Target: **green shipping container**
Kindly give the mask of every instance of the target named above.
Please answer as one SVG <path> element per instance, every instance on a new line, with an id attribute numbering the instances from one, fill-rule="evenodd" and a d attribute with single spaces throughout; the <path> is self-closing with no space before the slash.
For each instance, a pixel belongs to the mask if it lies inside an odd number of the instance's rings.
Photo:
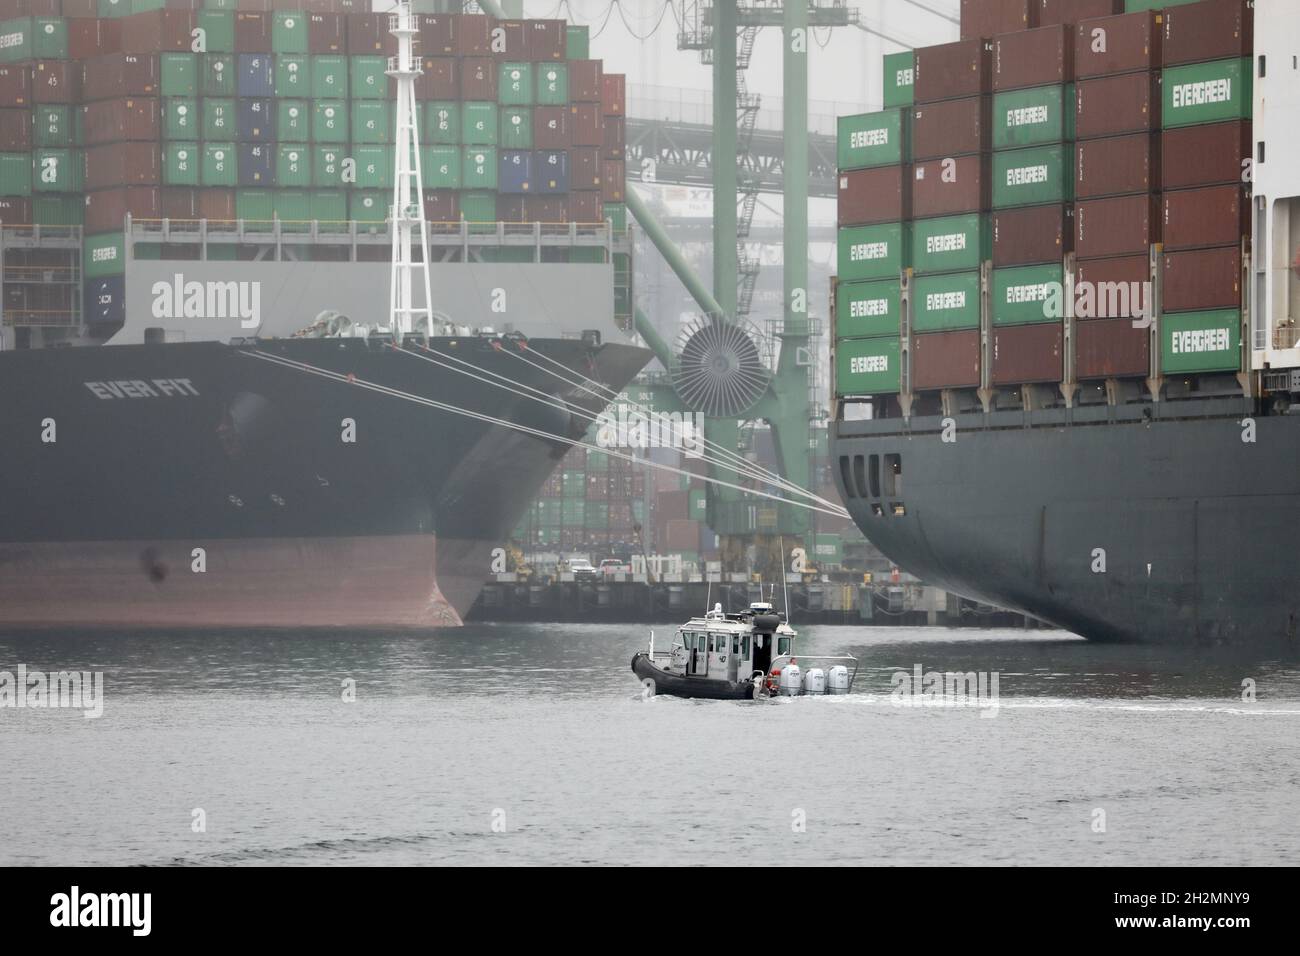
<path id="1" fill-rule="evenodd" d="M 1247 57 L 1165 68 L 1162 74 L 1162 126 L 1166 129 L 1192 125 L 1251 118 L 1253 110 L 1253 77 L 1251 60 Z"/>
<path id="2" fill-rule="evenodd" d="M 621 234 L 627 231 L 627 212 L 626 205 L 622 203 L 604 203 L 603 208 L 603 216 L 605 220 L 610 222 L 615 233 Z"/>
<path id="3" fill-rule="evenodd" d="M 202 102 L 203 120 L 203 140 L 229 140 L 235 136 L 237 127 L 235 101 L 231 99 L 213 98 L 205 98 Z"/>
<path id="4" fill-rule="evenodd" d="M 1067 202 L 1073 200 L 1073 147 L 1062 144 L 993 152 L 992 204 L 994 208 L 1008 208 L 1020 206 Z"/>
<path id="5" fill-rule="evenodd" d="M 455 145 L 460 143 L 461 104 L 456 101 L 431 101 L 425 105 L 423 132 L 422 138 L 433 145 Z"/>
<path id="6" fill-rule="evenodd" d="M 702 521 L 706 520 L 707 506 L 707 492 L 703 489 L 691 489 L 688 494 L 688 519 L 693 520 Z"/>
<path id="7" fill-rule="evenodd" d="M 386 75 L 387 63 L 386 57 L 365 55 L 349 57 L 351 98 L 356 99 L 371 99 L 388 100 L 388 79 Z"/>
<path id="8" fill-rule="evenodd" d="M 356 164 L 356 187 L 363 189 L 385 189 L 392 187 L 392 175 L 394 163 L 394 154 L 393 147 L 389 145 L 363 145 L 354 147 L 352 151 Z"/>
<path id="9" fill-rule="evenodd" d="M 1003 326 L 1047 322 L 1060 322 L 1064 315 L 1064 267 L 1058 263 L 997 269 L 993 270 L 991 300 L 994 325 Z"/>
<path id="10" fill-rule="evenodd" d="M 837 136 L 837 164 L 840 169 L 855 169 L 899 164 L 910 161 L 910 110 L 890 109 L 873 113 L 839 117 Z"/>
<path id="11" fill-rule="evenodd" d="M 277 54 L 305 54 L 308 50 L 308 14 L 298 11 L 274 12 L 272 24 L 272 51 Z"/>
<path id="12" fill-rule="evenodd" d="M 85 200 L 81 195 L 47 195 L 34 196 L 32 203 L 34 221 L 39 224 L 53 226 L 78 226 L 84 223 Z"/>
<path id="13" fill-rule="evenodd" d="M 279 55 L 275 57 L 274 74 L 274 92 L 277 97 L 292 97 L 307 98 L 312 94 L 311 73 L 311 58 L 305 55 Z"/>
<path id="14" fill-rule="evenodd" d="M 902 269 L 910 265 L 911 243 L 911 223 L 887 223 L 875 225 L 842 228 L 838 230 L 837 255 L 837 275 L 841 281 L 892 278 L 898 277 Z"/>
<path id="15" fill-rule="evenodd" d="M 351 135 L 353 144 L 374 144 L 391 143 L 393 139 L 393 122 L 389 103 L 385 101 L 367 100 L 357 100 L 351 104 Z"/>
<path id="16" fill-rule="evenodd" d="M 288 190 L 276 189 L 273 194 L 275 217 L 280 220 L 282 232 L 309 232 L 312 216 L 310 192 L 303 190 Z"/>
<path id="17" fill-rule="evenodd" d="M 37 105 L 34 111 L 34 138 L 36 146 L 68 147 L 76 144 L 74 115 L 72 107 L 63 105 Z"/>
<path id="18" fill-rule="evenodd" d="M 347 57 L 333 54 L 312 56 L 310 66 L 310 77 L 314 99 L 343 99 L 348 97 L 348 66 Z"/>
<path id="19" fill-rule="evenodd" d="M 343 190 L 314 190 L 311 195 L 311 217 L 318 222 L 321 231 L 334 232 L 346 231 L 348 217 L 348 193 Z"/>
<path id="20" fill-rule="evenodd" d="M 338 187 L 344 185 L 342 163 L 347 151 L 345 147 L 329 145 L 316 145 L 313 150 L 313 158 L 312 181 L 313 185 L 319 187 Z"/>
<path id="21" fill-rule="evenodd" d="M 567 105 L 569 97 L 569 87 L 567 66 L 560 63 L 538 63 L 536 69 L 536 102 L 541 105 Z"/>
<path id="22" fill-rule="evenodd" d="M 208 54 L 203 57 L 201 69 L 200 87 L 203 96 L 234 97 L 237 91 L 235 61 L 233 55 L 221 54 Z"/>
<path id="23" fill-rule="evenodd" d="M 198 94 L 198 57 L 191 53 L 164 53 L 159 58 L 160 90 L 162 97 L 192 97 Z"/>
<path id="24" fill-rule="evenodd" d="M 201 118 L 198 106 L 198 100 L 193 98 L 171 98 L 164 101 L 163 113 L 164 131 L 164 138 L 170 140 L 185 140 L 194 141 L 200 138 Z"/>
<path id="25" fill-rule="evenodd" d="M 883 56 L 883 105 L 887 108 L 913 106 L 914 62 L 914 51 L 902 52 Z"/>
<path id="26" fill-rule="evenodd" d="M 205 9 L 196 12 L 195 27 L 202 30 L 203 46 L 208 54 L 219 53 L 233 53 L 235 48 L 235 7 L 233 2 L 229 7 L 218 9 Z M 206 6 L 210 8 L 214 6 L 211 0 L 206 0 Z"/>
<path id="27" fill-rule="evenodd" d="M 1074 124 L 1076 115 L 1073 83 L 1002 92 L 994 95 L 992 111 L 993 121 L 992 139 L 994 150 L 1044 144 L 1074 141 Z"/>
<path id="28" fill-rule="evenodd" d="M 134 13 L 131 0 L 98 0 L 98 18 L 118 18 L 128 16 Z"/>
<path id="29" fill-rule="evenodd" d="M 901 389 L 900 364 L 900 340 L 898 335 L 863 339 L 839 339 L 836 343 L 836 394 L 841 396 L 895 393 Z"/>
<path id="30" fill-rule="evenodd" d="M 0 22 L 0 63 L 10 63 L 33 59 L 66 59 L 68 55 L 68 38 L 66 20 L 59 18 L 42 18 L 20 17 Z"/>
<path id="31" fill-rule="evenodd" d="M 971 213 L 957 216 L 915 221 L 912 225 L 911 264 L 917 274 L 978 270 L 982 261 L 991 256 L 991 232 L 988 215 Z"/>
<path id="32" fill-rule="evenodd" d="M 202 160 L 201 185 L 209 187 L 232 187 L 238 185 L 238 175 L 237 152 L 234 143 L 210 143 L 204 143 Z"/>
<path id="33" fill-rule="evenodd" d="M 524 62 L 506 62 L 498 65 L 498 103 L 505 105 L 531 105 L 534 101 L 534 75 L 533 64 Z"/>
<path id="34" fill-rule="evenodd" d="M 360 223 L 367 223 L 377 226 L 383 226 L 387 221 L 389 197 L 385 193 L 377 191 L 358 191 L 349 193 L 349 210 L 350 218 Z"/>
<path id="35" fill-rule="evenodd" d="M 84 189 L 84 154 L 79 150 L 42 147 L 33 152 L 34 171 L 33 186 L 37 192 L 78 192 Z"/>
<path id="36" fill-rule="evenodd" d="M 898 334 L 901 320 L 901 293 L 899 280 L 893 278 L 869 282 L 839 282 L 836 287 L 835 338 L 854 338 Z"/>
<path id="37" fill-rule="evenodd" d="M 125 268 L 125 247 L 124 232 L 118 231 L 111 233 L 98 234 L 85 237 L 83 244 L 83 273 L 87 278 L 91 278 L 124 274 Z"/>
<path id="38" fill-rule="evenodd" d="M 1165 314 L 1160 321 L 1162 345 L 1161 368 L 1167 374 L 1239 370 L 1241 361 L 1240 336 L 1241 315 L 1238 310 L 1211 310 L 1194 312 Z"/>
<path id="39" fill-rule="evenodd" d="M 1155 10 L 1160 10 L 1164 8 L 1183 5 L 1201 1 L 1199 0 L 1125 0 L 1125 12 L 1128 13 Z"/>
<path id="40" fill-rule="evenodd" d="M 584 523 L 587 528 L 606 528 L 609 523 L 609 515 L 610 507 L 608 501 L 586 501 L 584 509 Z"/>
<path id="41" fill-rule="evenodd" d="M 532 129 L 532 110 L 527 107 L 502 107 L 499 112 L 499 130 L 498 145 L 504 149 L 531 149 L 533 144 Z"/>
<path id="42" fill-rule="evenodd" d="M 837 534 L 816 534 L 814 540 L 812 553 L 814 561 L 819 567 L 836 567 L 842 563 L 842 536 Z"/>
<path id="43" fill-rule="evenodd" d="M 312 126 L 312 140 L 319 143 L 334 143 L 343 144 L 348 141 L 348 121 L 346 104 L 339 100 L 316 100 L 313 105 Z"/>
<path id="44" fill-rule="evenodd" d="M 276 103 L 277 119 L 276 125 L 278 141 L 291 142 L 307 142 L 310 137 L 310 114 L 307 101 L 294 99 L 278 99 Z"/>
<path id="45" fill-rule="evenodd" d="M 915 279 L 912 292 L 913 331 L 920 332 L 980 328 L 980 271 L 919 276 Z"/>
<path id="46" fill-rule="evenodd" d="M 482 102 L 466 101 L 461 104 L 461 140 L 466 145 L 497 145 L 498 113 L 496 104 Z"/>
<path id="47" fill-rule="evenodd" d="M 421 160 L 424 186 L 429 189 L 456 189 L 461 187 L 461 151 L 458 147 L 440 146 L 431 146 L 422 148 Z"/>
<path id="48" fill-rule="evenodd" d="M 306 188 L 312 185 L 312 160 L 310 147 L 305 144 L 282 144 L 278 147 L 276 159 L 276 182 L 279 186 L 295 188 Z"/>
<path id="49" fill-rule="evenodd" d="M 201 156 L 198 141 L 174 142 L 166 144 L 163 153 L 163 180 L 165 185 L 174 186 L 196 186 L 200 184 Z"/>
<path id="50" fill-rule="evenodd" d="M 236 217 L 244 221 L 244 229 L 254 231 L 271 231 L 273 227 L 272 222 L 274 215 L 274 195 L 271 189 L 241 189 L 236 191 Z"/>
<path id="51" fill-rule="evenodd" d="M 590 59 L 589 27 L 585 25 L 580 26 L 570 25 L 566 27 L 566 59 Z"/>
<path id="52" fill-rule="evenodd" d="M 495 223 L 497 217 L 496 212 L 496 194 L 492 192 L 484 192 L 468 191 L 460 194 L 460 209 L 462 218 L 469 222 Z"/>
<path id="53" fill-rule="evenodd" d="M 498 181 L 497 175 L 498 169 L 497 152 L 494 147 L 465 147 L 462 158 L 461 184 L 464 188 L 474 190 L 496 190 Z"/>

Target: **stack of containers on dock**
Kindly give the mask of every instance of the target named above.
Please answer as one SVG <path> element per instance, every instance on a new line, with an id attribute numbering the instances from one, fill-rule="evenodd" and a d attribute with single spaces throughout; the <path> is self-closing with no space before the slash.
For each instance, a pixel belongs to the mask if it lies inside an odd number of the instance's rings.
<path id="1" fill-rule="evenodd" d="M 1163 37 L 1162 162 L 1164 189 L 1160 210 L 1163 231 L 1161 348 L 1164 374 L 1236 371 L 1240 366 L 1243 250 L 1250 231 L 1250 201 L 1253 15 L 1251 0 L 1209 0 L 1164 10 Z"/>
<path id="2" fill-rule="evenodd" d="M 596 560 L 633 546 L 642 535 L 646 517 L 646 485 L 643 470 L 623 458 L 584 448 L 570 450 L 544 486 L 539 497 L 514 531 L 513 536 L 517 542 L 534 551 L 587 552 Z"/>
<path id="3" fill-rule="evenodd" d="M 1147 10 L 1080 21 L 1074 31 L 1077 142 L 1075 235 L 1077 299 L 1074 372 L 1080 381 L 1147 376 L 1150 362 L 1149 336 L 1140 319 L 1151 307 L 1149 246 L 1160 241 L 1159 194 L 1161 186 L 1160 99 L 1161 15 Z"/>
<path id="4" fill-rule="evenodd" d="M 1074 192 L 1073 151 L 1075 138 L 1073 40 L 1068 26 L 1057 24 L 995 36 L 993 43 L 993 206 L 991 252 L 993 266 L 990 299 L 993 320 L 991 383 L 996 386 L 1059 381 L 1062 375 L 1064 254 L 1069 252 Z"/>
<path id="5" fill-rule="evenodd" d="M 16 0 L 20 17 L 0 23 L 0 221 L 10 225 L 83 224 L 86 319 L 106 323 L 123 319 L 124 218 L 244 220 L 247 230 L 306 232 L 314 219 L 322 230 L 346 231 L 350 219 L 382 232 L 391 202 L 395 89 L 385 70 L 395 47 L 387 14 L 373 14 L 362 0 Z M 587 30 L 556 20 L 497 20 L 483 15 L 420 14 L 418 48 L 424 73 L 417 81 L 427 219 L 435 222 L 600 223 L 626 227 L 624 197 L 625 83 L 590 57 Z M 532 249 L 487 250 L 485 258 L 531 257 Z M 345 250 L 321 245 L 309 252 L 314 257 L 345 255 Z M 603 261 L 603 249 L 573 252 Z M 387 249 L 361 250 L 387 259 Z"/>

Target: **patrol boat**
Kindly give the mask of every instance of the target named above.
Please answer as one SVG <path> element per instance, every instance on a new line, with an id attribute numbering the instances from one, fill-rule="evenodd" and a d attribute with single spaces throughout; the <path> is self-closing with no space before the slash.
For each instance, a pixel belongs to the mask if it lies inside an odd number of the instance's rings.
<path id="1" fill-rule="evenodd" d="M 770 603 L 756 602 L 740 613 L 725 614 L 720 603 L 702 617 L 693 618 L 677 629 L 677 639 L 668 651 L 655 651 L 652 631 L 648 650 L 634 654 L 630 669 L 641 680 L 649 696 L 664 694 L 678 697 L 735 700 L 756 699 L 769 696 L 834 695 L 849 694 L 857 668 L 856 657 L 813 657 L 820 666 L 803 671 L 795 656 L 796 632 L 789 626 L 785 613 L 776 611 Z"/>

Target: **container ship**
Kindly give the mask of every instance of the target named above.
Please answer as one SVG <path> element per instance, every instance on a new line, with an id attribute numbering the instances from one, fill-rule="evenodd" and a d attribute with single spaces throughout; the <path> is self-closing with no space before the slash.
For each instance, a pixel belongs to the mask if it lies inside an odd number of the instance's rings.
<path id="1" fill-rule="evenodd" d="M 350 0 L 6 0 L 0 21 L 0 530 L 0 626 L 337 626 L 418 628 L 460 624 L 513 528 L 593 415 L 641 369 L 651 354 L 629 344 L 631 243 L 622 202 L 624 82 L 588 56 L 586 31 L 557 20 L 500 20 L 480 15 L 419 14 L 420 75 L 416 80 L 433 319 L 414 336 L 387 335 L 395 129 L 390 19 Z"/>
<path id="2" fill-rule="evenodd" d="M 1293 160 L 1300 149 L 1300 9 L 1285 0 L 1127 0 L 963 0 L 961 40 L 885 57 L 885 111 L 840 119 L 838 275 L 833 283 L 835 412 L 830 441 L 838 488 L 857 525 L 883 552 L 909 571 L 961 595 L 1023 612 L 1095 640 L 1219 644 L 1294 642 L 1300 615 L 1300 573 L 1286 555 L 1300 507 L 1300 347 L 1299 177 Z"/>

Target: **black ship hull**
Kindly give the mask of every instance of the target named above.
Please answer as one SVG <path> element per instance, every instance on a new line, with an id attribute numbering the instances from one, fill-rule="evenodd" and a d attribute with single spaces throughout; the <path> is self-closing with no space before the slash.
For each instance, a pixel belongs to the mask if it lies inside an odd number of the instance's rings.
<path id="1" fill-rule="evenodd" d="M 426 627 L 459 624 L 491 570 L 492 550 L 503 546 L 537 491 L 587 422 L 579 416 L 480 380 L 491 372 L 597 412 L 604 402 L 509 353 L 520 343 L 470 338 L 429 340 L 429 347 L 458 356 L 479 370 L 473 378 L 422 359 L 416 342 L 397 350 L 381 340 L 341 339 L 270 340 L 242 345 L 203 343 L 34 350 L 0 355 L 0 625 Z M 521 354 L 549 369 L 545 357 L 618 392 L 644 364 L 650 353 L 620 345 L 589 346 L 578 340 L 532 340 Z M 484 416 L 480 419 L 369 388 L 369 383 Z M 561 438 L 523 433 L 503 421 Z"/>
<path id="2" fill-rule="evenodd" d="M 1300 416 L 1262 414 L 1240 399 L 954 416 L 945 442 L 943 419 L 936 417 L 833 423 L 830 448 L 839 491 L 859 529 L 891 560 L 926 581 L 962 596 L 1021 611 L 1094 640 L 1164 643 L 1245 644 L 1294 643 L 1300 618 L 1300 575 L 1290 554 L 1291 539 L 1300 519 Z"/>

